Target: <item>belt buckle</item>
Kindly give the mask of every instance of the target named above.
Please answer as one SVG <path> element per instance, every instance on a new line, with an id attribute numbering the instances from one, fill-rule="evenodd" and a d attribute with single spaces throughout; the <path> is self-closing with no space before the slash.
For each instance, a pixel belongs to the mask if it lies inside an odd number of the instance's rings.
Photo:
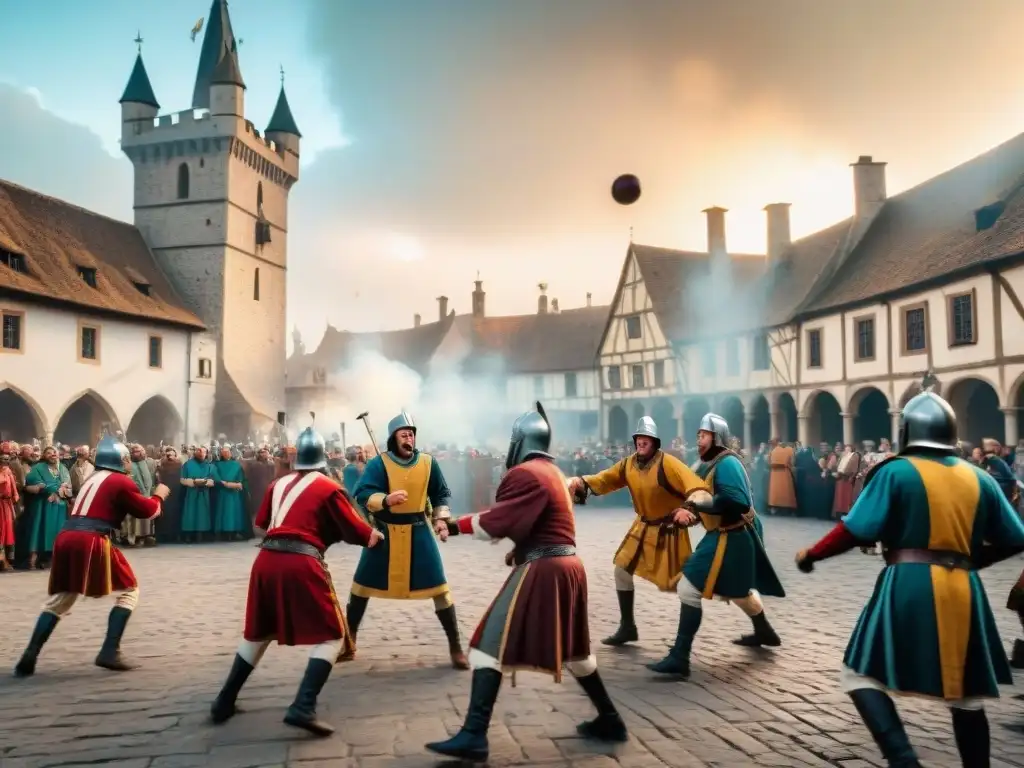
<path id="1" fill-rule="evenodd" d="M 955 569 L 957 565 L 957 559 L 955 556 L 948 554 L 937 557 L 937 564 L 949 570 Z"/>

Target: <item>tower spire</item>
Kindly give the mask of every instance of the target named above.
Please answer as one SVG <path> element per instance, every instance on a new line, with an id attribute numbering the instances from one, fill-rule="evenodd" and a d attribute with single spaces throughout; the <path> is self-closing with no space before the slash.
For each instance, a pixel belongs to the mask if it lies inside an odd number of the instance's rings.
<path id="1" fill-rule="evenodd" d="M 192 102 L 193 109 L 210 109 L 210 85 L 215 71 L 224 56 L 229 55 L 237 58 L 238 42 L 234 36 L 227 4 L 227 0 L 213 0 L 207 20 L 196 77 Z"/>
<path id="2" fill-rule="evenodd" d="M 137 36 L 134 40 L 137 46 L 137 53 L 141 56 L 142 45 L 144 41 L 141 35 L 141 31 L 137 31 Z"/>

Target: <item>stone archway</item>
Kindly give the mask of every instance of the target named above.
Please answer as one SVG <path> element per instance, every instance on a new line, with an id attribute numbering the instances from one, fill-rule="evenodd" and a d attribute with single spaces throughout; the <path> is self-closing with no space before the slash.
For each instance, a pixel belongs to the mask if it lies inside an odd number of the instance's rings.
<path id="1" fill-rule="evenodd" d="M 85 445 L 94 446 L 105 431 L 114 432 L 120 430 L 119 422 L 111 406 L 100 396 L 92 390 L 87 390 L 69 403 L 63 410 L 55 426 L 53 437 L 54 442 L 74 446 Z"/>
<path id="2" fill-rule="evenodd" d="M 628 442 L 629 431 L 628 416 L 621 406 L 616 405 L 609 408 L 608 421 L 608 440 L 616 444 Z"/>
<path id="3" fill-rule="evenodd" d="M 744 443 L 745 417 L 745 410 L 742 402 L 738 397 L 732 396 L 728 396 L 721 399 L 718 405 L 718 414 L 726 420 L 732 437 L 737 437 Z M 749 450 L 750 446 L 744 444 L 742 447 Z"/>
<path id="4" fill-rule="evenodd" d="M 892 422 L 889 412 L 889 402 L 885 394 L 877 388 L 869 386 L 858 390 L 851 397 L 847 412 L 854 416 L 854 441 L 858 446 L 865 440 L 871 440 L 878 444 L 881 438 L 889 436 L 892 429 Z"/>
<path id="5" fill-rule="evenodd" d="M 798 412 L 794 398 L 790 393 L 784 392 L 779 395 L 777 403 L 777 423 L 776 428 L 778 432 L 777 436 L 781 442 L 793 442 L 798 440 Z"/>
<path id="6" fill-rule="evenodd" d="M 658 433 L 663 443 L 667 446 L 678 433 L 678 429 L 674 415 L 674 407 L 671 401 L 661 398 L 653 403 L 650 414 L 657 426 Z"/>
<path id="7" fill-rule="evenodd" d="M 701 420 L 705 414 L 711 411 L 710 404 L 706 398 L 697 396 L 686 400 L 683 410 L 683 428 L 682 437 L 689 444 L 695 444 L 697 431 Z"/>
<path id="8" fill-rule="evenodd" d="M 955 382 L 947 388 L 947 399 L 957 415 L 959 438 L 977 447 L 983 438 L 993 438 L 1001 442 L 1005 442 L 1005 421 L 1000 409 L 999 397 L 994 387 L 987 381 L 973 377 L 966 377 Z"/>
<path id="9" fill-rule="evenodd" d="M 126 440 L 144 445 L 158 445 L 162 442 L 170 444 L 178 444 L 182 441 L 184 423 L 175 408 L 163 395 L 155 395 L 141 404 L 132 417 L 125 432 Z"/>
<path id="10" fill-rule="evenodd" d="M 20 443 L 28 443 L 35 439 L 43 440 L 47 430 L 45 419 L 41 410 L 28 395 L 9 385 L 0 384 L 0 441 L 11 440 Z"/>
<path id="11" fill-rule="evenodd" d="M 752 417 L 750 431 L 751 443 L 751 450 L 763 443 L 768 443 L 772 437 L 772 429 L 769 403 L 765 396 L 758 394 L 750 403 L 749 413 Z"/>
<path id="12" fill-rule="evenodd" d="M 843 441 L 843 427 L 840 404 L 830 392 L 819 390 L 811 394 L 804 408 L 804 413 L 808 420 L 807 442 L 812 446 L 825 441 L 831 445 Z"/>

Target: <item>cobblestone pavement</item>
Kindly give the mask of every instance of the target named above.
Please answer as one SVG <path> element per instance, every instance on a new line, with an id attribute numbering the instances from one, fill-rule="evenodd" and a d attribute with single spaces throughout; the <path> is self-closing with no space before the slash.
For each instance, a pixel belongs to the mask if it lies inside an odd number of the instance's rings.
<path id="1" fill-rule="evenodd" d="M 59 626 L 32 680 L 0 679 L 0 768 L 97 764 L 134 768 L 249 767 L 339 768 L 436 765 L 422 745 L 457 730 L 467 705 L 470 674 L 449 669 L 444 638 L 429 602 L 370 601 L 356 661 L 337 667 L 321 698 L 321 713 L 339 729 L 332 739 L 315 740 L 280 723 L 306 663 L 303 649 L 272 647 L 241 697 L 247 712 L 217 729 L 206 722 L 207 710 L 229 668 L 241 627 L 249 565 L 256 552 L 250 543 L 134 550 L 128 555 L 142 582 L 141 602 L 126 635 L 125 650 L 145 665 L 134 673 L 110 673 L 91 665 L 104 631 L 109 601 L 85 601 Z M 878 572 L 878 559 L 855 552 L 823 565 L 807 577 L 793 567 L 792 554 L 827 530 L 826 522 L 768 518 L 766 540 L 790 597 L 768 601 L 767 609 L 785 644 L 775 652 L 742 650 L 729 642 L 749 626 L 736 607 L 711 603 L 695 647 L 695 673 L 691 682 L 655 681 L 642 665 L 663 655 L 679 614 L 676 599 L 641 584 L 636 608 L 643 638 L 636 648 L 615 650 L 594 644 L 603 674 L 631 729 L 631 742 L 611 748 L 575 739 L 574 724 L 590 714 L 588 702 L 569 676 L 561 686 L 539 675 L 522 674 L 500 696 L 491 733 L 492 765 L 604 766 L 839 766 L 853 768 L 881 765 L 876 748 L 837 685 L 837 669 L 847 637 Z M 597 639 L 613 630 L 617 617 L 610 559 L 631 515 L 627 510 L 580 510 L 580 549 L 591 574 L 591 629 Z M 501 561 L 509 545 L 490 546 L 460 536 L 442 547 L 464 631 L 468 634 L 507 573 Z M 29 634 L 45 591 L 46 574 L 0 574 L 0 666 L 11 669 Z M 916 699 L 900 705 L 926 766 L 959 766 L 944 708 Z M 1024 716 L 1024 707 L 1009 694 L 990 708 L 995 765 L 1024 765 L 1024 740 L 999 725 Z M 984 573 L 1005 644 L 1018 635 L 1015 619 L 1001 605 L 1023 562 L 1017 559 Z M 336 547 L 329 556 L 337 588 L 344 595 L 359 550 Z"/>

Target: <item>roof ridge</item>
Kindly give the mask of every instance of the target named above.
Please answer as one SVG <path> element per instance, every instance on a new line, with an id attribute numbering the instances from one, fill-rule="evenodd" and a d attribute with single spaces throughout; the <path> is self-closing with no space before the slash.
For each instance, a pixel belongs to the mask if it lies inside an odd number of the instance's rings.
<path id="1" fill-rule="evenodd" d="M 84 207 L 84 206 L 64 200 L 53 195 L 47 194 L 6 179 L 0 177 L 0 187 L 12 187 L 16 189 L 30 194 L 36 197 L 54 202 L 65 208 L 72 208 L 81 211 L 90 216 L 97 218 L 101 218 L 122 226 L 137 230 L 137 227 L 133 223 L 104 214 Z"/>

